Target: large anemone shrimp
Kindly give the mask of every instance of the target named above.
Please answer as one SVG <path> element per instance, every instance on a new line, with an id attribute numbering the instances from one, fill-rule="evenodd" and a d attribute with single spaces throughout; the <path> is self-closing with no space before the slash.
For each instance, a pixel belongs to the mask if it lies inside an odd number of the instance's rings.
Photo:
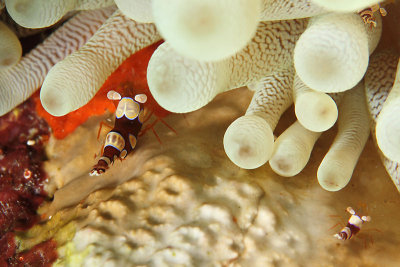
<path id="1" fill-rule="evenodd" d="M 152 130 L 161 143 L 160 139 L 154 131 L 153 128 L 157 122 L 162 122 L 173 131 L 173 129 L 162 120 L 169 112 L 160 107 L 151 95 L 147 83 L 147 68 L 150 58 L 155 50 L 162 42 L 158 42 L 137 52 L 125 60 L 107 79 L 93 99 L 84 106 L 64 116 L 59 117 L 55 117 L 46 112 L 40 103 L 39 94 L 35 94 L 36 109 L 38 114 L 44 118 L 51 127 L 54 137 L 58 139 L 63 139 L 75 130 L 78 126 L 86 121 L 90 116 L 104 114 L 107 110 L 110 112 L 120 112 L 120 118 L 116 117 L 116 123 L 107 136 L 102 149 L 102 155 L 91 172 L 92 175 L 98 175 L 104 172 L 113 161 L 117 158 L 123 159 L 132 151 L 136 143 L 136 138 L 148 130 Z M 128 108 L 133 108 L 135 113 L 128 119 L 129 116 L 124 116 Z M 142 129 L 142 123 L 153 116 L 156 118 Z M 117 145 L 121 150 L 117 153 L 115 144 L 118 140 L 121 142 Z M 120 146 L 124 143 L 123 147 Z"/>
<path id="2" fill-rule="evenodd" d="M 115 124 L 111 131 L 107 134 L 104 145 L 102 150 L 102 154 L 98 162 L 93 168 L 89 175 L 99 175 L 103 173 L 108 169 L 110 164 L 114 162 L 116 158 L 123 159 L 135 148 L 137 142 L 137 138 L 145 119 L 144 116 L 144 108 L 143 104 L 147 101 L 147 94 L 134 94 L 134 89 L 129 85 L 124 86 L 124 87 L 124 92 L 123 97 L 117 91 L 110 90 L 107 95 L 110 100 L 117 100 L 118 104 L 116 112 Z"/>

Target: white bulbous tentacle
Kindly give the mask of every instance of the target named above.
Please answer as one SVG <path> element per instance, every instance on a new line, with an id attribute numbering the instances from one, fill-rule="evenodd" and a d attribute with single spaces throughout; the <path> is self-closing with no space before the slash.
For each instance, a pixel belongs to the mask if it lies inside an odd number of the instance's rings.
<path id="1" fill-rule="evenodd" d="M 20 25 L 27 28 L 41 28 L 51 26 L 61 19 L 68 12 L 74 10 L 83 10 L 96 9 L 110 6 L 114 4 L 112 0 L 61 0 L 5 0 L 7 10 L 11 17 Z"/>
<path id="2" fill-rule="evenodd" d="M 150 59 L 147 74 L 147 78 L 150 90 L 155 99 L 163 108 L 172 112 L 184 113 L 196 110 L 207 104 L 218 94 L 227 90 L 237 88 L 258 81 L 263 77 L 267 76 L 277 71 L 286 69 L 291 66 L 293 48 L 297 38 L 305 28 L 308 20 L 289 20 L 291 21 L 261 22 L 255 36 L 245 49 L 228 59 L 215 62 L 201 62 L 183 57 L 170 47 L 168 43 L 160 45 Z"/>
<path id="3" fill-rule="evenodd" d="M 0 21 L 0 72 L 16 64 L 20 60 L 22 53 L 22 47 L 20 42 L 18 38 L 13 31 L 10 30 L 4 23 Z"/>
<path id="4" fill-rule="evenodd" d="M 42 0 L 5 0 L 7 10 L 11 17 L 20 25 L 27 28 L 41 28 L 53 25 L 65 15 L 69 11 L 73 9 L 74 5 L 74 0 L 54 0 L 50 1 Z"/>
<path id="5" fill-rule="evenodd" d="M 325 156 L 318 169 L 317 176 L 319 182 L 322 187 L 329 191 L 337 191 L 343 188 L 347 185 L 351 178 L 359 157 L 364 147 L 369 135 L 370 121 L 365 101 L 365 95 L 363 83 L 359 83 L 356 87 L 346 92 L 339 107 L 338 132 L 328 152 Z"/>
<path id="6" fill-rule="evenodd" d="M 241 168 L 252 169 L 259 167 L 267 162 L 271 155 L 274 144 L 274 139 L 273 132 L 282 114 L 292 103 L 292 99 L 293 69 L 279 72 L 273 75 L 265 77 L 260 83 L 261 89 L 255 92 L 245 115 L 235 120 L 227 129 L 224 136 L 224 144 L 225 152 L 232 161 Z"/>
<path id="7" fill-rule="evenodd" d="M 40 97 L 44 108 L 51 114 L 55 116 L 62 116 L 85 105 L 96 93 L 107 78 L 123 61 L 135 52 L 157 41 L 161 38 L 153 24 L 144 24 L 138 23 L 126 17 L 118 9 L 81 49 L 70 55 L 52 68 L 43 83 Z"/>
<path id="8" fill-rule="evenodd" d="M 254 169 L 260 167 L 268 161 L 272 153 L 274 139 L 273 130 L 263 118 L 255 115 L 249 115 L 240 117 L 233 122 L 227 129 L 224 136 L 224 143 L 223 141 L 225 152 L 230 160 L 238 166 L 245 169 Z"/>
<path id="9" fill-rule="evenodd" d="M 366 25 L 358 14 L 345 14 L 329 13 L 329 14 L 318 16 L 311 19 L 308 28 L 300 37 L 296 45 L 294 53 L 294 61 L 296 72 L 305 84 L 314 90 L 325 92 L 341 92 L 354 87 L 363 77 L 368 65 L 369 54 L 372 53 L 380 39 L 382 28 L 381 18 L 377 14 L 377 26 L 371 28 L 370 25 Z"/>
<path id="10" fill-rule="evenodd" d="M 17 23 L 11 18 L 7 12 L 1 12 L 0 10 L 0 20 L 4 22 L 8 27 L 11 30 L 16 34 L 18 38 L 22 38 L 35 35 L 42 32 L 49 30 L 48 28 L 26 28 L 22 26 Z M 79 12 L 70 12 L 55 24 L 50 27 L 52 27 L 57 28 L 67 21 Z"/>
<path id="11" fill-rule="evenodd" d="M 26 55 L 14 66 L 0 73 L 0 115 L 5 114 L 13 108 L 24 101 L 40 87 L 52 66 L 85 44 L 107 18 L 114 12 L 115 8 L 111 7 L 103 10 L 85 11 L 78 14 L 65 23 L 43 42 Z"/>
<path id="12" fill-rule="evenodd" d="M 296 175 L 302 171 L 308 162 L 313 148 L 321 133 L 308 130 L 298 121 L 297 121 L 288 128 L 276 139 L 272 156 L 269 163 L 274 172 L 285 177 L 291 177 Z"/>
<path id="13" fill-rule="evenodd" d="M 370 115 L 372 119 L 371 132 L 374 139 L 376 141 L 375 131 L 377 118 L 380 113 L 389 93 L 393 86 L 395 79 L 399 56 L 398 52 L 391 50 L 382 50 L 384 51 L 375 52 L 371 57 L 369 66 L 365 76 L 365 88 L 367 104 Z M 384 165 L 393 182 L 397 188 L 400 192 L 400 163 L 389 159 L 381 152 L 379 154 Z"/>
<path id="14" fill-rule="evenodd" d="M 399 117 L 400 111 L 400 59 L 398 62 L 395 80 L 393 86 L 390 91 L 380 113 L 377 118 L 376 123 L 376 127 L 375 132 L 378 146 L 385 156 L 389 159 L 396 162 L 400 163 L 400 121 Z"/>
<path id="15" fill-rule="evenodd" d="M 309 130 L 316 132 L 322 132 L 327 130 L 333 126 L 337 120 L 338 114 L 337 106 L 335 102 L 328 94 L 318 91 L 313 90 L 303 83 L 297 74 L 294 79 L 293 92 L 295 109 L 295 113 L 298 120 L 303 126 Z"/>

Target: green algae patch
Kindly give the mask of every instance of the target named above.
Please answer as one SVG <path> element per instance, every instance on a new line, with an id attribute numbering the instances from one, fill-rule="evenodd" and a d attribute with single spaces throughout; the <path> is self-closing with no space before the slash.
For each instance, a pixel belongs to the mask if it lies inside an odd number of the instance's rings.
<path id="1" fill-rule="evenodd" d="M 25 232 L 18 233 L 16 239 L 19 245 L 18 251 L 23 251 L 29 249 L 37 244 L 47 240 L 52 239 L 56 241 L 58 245 L 64 244 L 70 241 L 74 236 L 76 232 L 77 228 L 76 223 L 62 215 L 62 213 L 58 213 L 49 220 L 43 224 L 39 224 L 32 227 L 29 231 Z"/>

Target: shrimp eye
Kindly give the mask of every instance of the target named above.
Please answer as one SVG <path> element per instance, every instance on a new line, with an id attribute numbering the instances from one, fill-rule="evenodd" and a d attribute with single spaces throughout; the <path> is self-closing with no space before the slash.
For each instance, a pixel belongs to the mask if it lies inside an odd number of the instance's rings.
<path id="1" fill-rule="evenodd" d="M 121 99 L 121 95 L 117 92 L 113 90 L 110 90 L 109 92 L 108 90 L 107 97 L 109 100 L 119 100 Z"/>
<path id="2" fill-rule="evenodd" d="M 139 94 L 135 96 L 135 101 L 142 103 L 145 103 L 147 100 L 147 96 L 144 94 Z"/>

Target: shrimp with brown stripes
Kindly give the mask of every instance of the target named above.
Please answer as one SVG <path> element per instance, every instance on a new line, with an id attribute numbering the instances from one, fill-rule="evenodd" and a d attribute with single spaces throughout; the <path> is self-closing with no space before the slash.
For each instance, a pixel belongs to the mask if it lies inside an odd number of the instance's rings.
<path id="1" fill-rule="evenodd" d="M 347 225 L 338 233 L 333 236 L 340 240 L 345 240 L 350 239 L 356 234 L 359 232 L 364 222 L 367 222 L 371 220 L 371 216 L 361 216 L 357 215 L 353 208 L 349 207 L 345 210 L 351 214 L 351 216 L 348 221 Z"/>
<path id="2" fill-rule="evenodd" d="M 126 86 L 123 98 L 118 92 L 112 90 L 107 93 L 108 99 L 119 101 L 117 107 L 114 128 L 107 134 L 101 156 L 97 164 L 93 166 L 90 175 L 102 175 L 116 159 L 123 159 L 135 148 L 138 135 L 144 121 L 144 104 L 147 100 L 147 96 L 144 94 L 138 94 L 134 95 L 132 88 Z"/>

